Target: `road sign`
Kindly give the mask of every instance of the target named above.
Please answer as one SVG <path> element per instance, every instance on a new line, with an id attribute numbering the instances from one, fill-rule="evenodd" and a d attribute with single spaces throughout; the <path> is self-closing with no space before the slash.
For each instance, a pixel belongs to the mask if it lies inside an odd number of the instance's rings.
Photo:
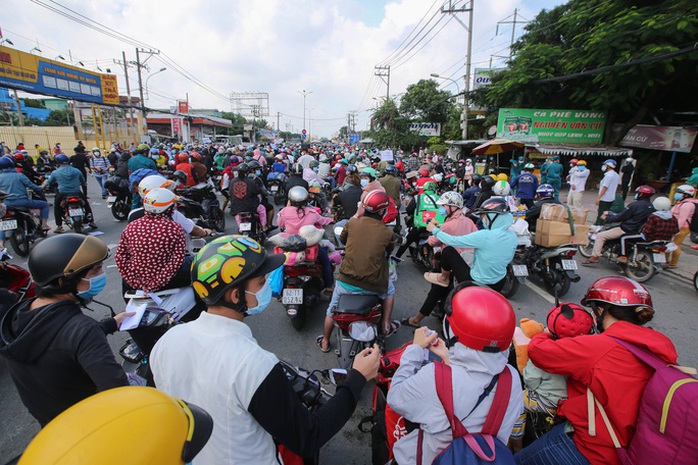
<path id="1" fill-rule="evenodd" d="M 306 129 L 303 129 L 302 132 L 303 135 L 306 135 L 307 133 Z"/>
<path id="2" fill-rule="evenodd" d="M 301 139 L 304 140 L 305 140 L 307 136 L 306 135 L 304 132 L 302 135 L 301 133 Z"/>

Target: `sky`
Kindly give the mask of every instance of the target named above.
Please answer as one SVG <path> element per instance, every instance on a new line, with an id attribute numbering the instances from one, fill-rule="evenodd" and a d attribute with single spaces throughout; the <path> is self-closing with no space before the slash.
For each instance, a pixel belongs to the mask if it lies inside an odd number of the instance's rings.
<path id="1" fill-rule="evenodd" d="M 442 88 L 454 93 L 463 90 L 468 33 L 457 19 L 468 25 L 467 12 L 453 16 L 439 11 L 449 0 L 189 0 L 185 1 L 161 0 L 3 0 L 0 28 L 16 49 L 28 51 L 37 46 L 44 58 L 53 59 L 60 55 L 91 70 L 110 68 L 117 76 L 121 95 L 127 94 L 123 67 L 115 63 L 125 50 L 127 61 L 136 60 L 134 40 L 160 52 L 148 59 L 142 82 L 148 82 L 148 108 L 169 108 L 188 96 L 191 108 L 215 108 L 222 111 L 231 111 L 230 92 L 265 92 L 269 94 L 269 115 L 264 117 L 273 127 L 298 132 L 305 127 L 313 137 L 332 137 L 347 121 L 349 112 L 355 112 L 356 130 L 367 130 L 371 112 L 389 92 L 385 83 L 374 75 L 376 65 L 390 65 L 390 97 L 398 99 L 408 86 L 435 73 L 454 80 L 438 79 Z M 472 68 L 505 66 L 513 25 L 496 23 L 512 20 L 516 8 L 518 21 L 532 20 L 542 9 L 550 9 L 566 1 L 560 0 L 474 0 Z M 113 30 L 126 36 L 123 42 L 66 18 L 52 8 L 73 16 L 78 15 L 101 31 Z M 137 95 L 138 84 L 134 67 L 128 70 L 133 97 Z M 450 0 L 457 8 L 471 3 L 465 0 Z M 515 36 L 522 34 L 524 23 L 516 24 Z"/>

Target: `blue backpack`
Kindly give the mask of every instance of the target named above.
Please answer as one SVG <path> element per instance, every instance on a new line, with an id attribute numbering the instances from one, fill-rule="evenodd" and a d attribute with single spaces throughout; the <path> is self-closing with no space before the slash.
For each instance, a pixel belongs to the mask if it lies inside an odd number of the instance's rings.
<path id="1" fill-rule="evenodd" d="M 484 464 L 495 464 L 514 465 L 515 461 L 511 452 L 503 442 L 496 437 L 506 413 L 512 386 L 512 376 L 507 366 L 498 376 L 499 387 L 496 392 L 489 412 L 481 432 L 475 433 L 469 433 L 454 413 L 453 405 L 452 374 L 450 366 L 440 362 L 435 364 L 435 377 L 437 394 L 447 416 L 451 427 L 453 439 L 450 445 L 437 456 L 432 463 L 433 465 Z M 417 465 L 422 465 L 422 442 L 423 434 L 420 428 L 418 439 L 417 452 Z M 494 381 L 480 398 L 478 404 L 484 399 L 494 385 Z"/>

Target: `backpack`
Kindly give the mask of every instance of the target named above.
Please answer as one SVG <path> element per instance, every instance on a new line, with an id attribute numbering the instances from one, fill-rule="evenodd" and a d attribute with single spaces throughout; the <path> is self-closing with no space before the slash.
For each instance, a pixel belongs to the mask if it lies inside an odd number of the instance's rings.
<path id="1" fill-rule="evenodd" d="M 414 219 L 413 223 L 415 227 L 425 228 L 430 221 L 435 218 L 441 224 L 444 220 L 443 216 L 438 214 L 439 207 L 436 202 L 439 199 L 434 196 L 426 193 L 418 195 L 417 200 L 417 204 L 414 212 L 413 219 Z"/>
<path id="2" fill-rule="evenodd" d="M 682 371 L 678 367 L 669 365 L 650 352 L 631 343 L 613 338 L 621 345 L 643 362 L 655 370 L 644 390 L 640 401 L 638 417 L 635 433 L 627 447 L 622 447 L 603 407 L 588 388 L 587 393 L 590 414 L 589 431 L 590 436 L 595 436 L 595 429 L 593 408 L 596 403 L 613 442 L 621 462 L 625 465 L 682 465 L 695 464 L 698 456 L 698 431 L 695 427 L 695 420 L 698 415 L 698 379 Z"/>
<path id="3" fill-rule="evenodd" d="M 508 448 L 497 436 L 506 412 L 512 387 L 512 375 L 507 365 L 503 370 L 490 384 L 478 401 L 478 405 L 494 386 L 494 382 L 499 382 L 499 387 L 496 392 L 484 425 L 481 431 L 477 433 L 470 433 L 455 416 L 452 383 L 452 374 L 451 367 L 443 363 L 435 363 L 435 371 L 436 389 L 438 396 L 450 423 L 453 439 L 449 446 L 440 453 L 433 461 L 431 465 L 482 464 L 498 464 L 511 465 L 515 464 L 512 452 Z M 417 452 L 417 465 L 422 465 L 422 450 L 423 430 L 419 429 Z"/>
<path id="4" fill-rule="evenodd" d="M 690 222 L 689 223 L 689 228 L 691 232 L 698 233 L 698 201 L 693 201 L 694 209 L 694 211 Z"/>

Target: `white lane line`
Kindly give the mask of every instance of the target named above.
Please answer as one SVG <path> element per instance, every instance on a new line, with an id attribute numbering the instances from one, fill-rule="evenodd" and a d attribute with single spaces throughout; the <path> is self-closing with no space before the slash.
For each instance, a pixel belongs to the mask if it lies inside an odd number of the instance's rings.
<path id="1" fill-rule="evenodd" d="M 524 285 L 550 303 L 554 305 L 555 301 L 554 297 L 552 296 L 545 290 L 533 283 L 527 280 Z"/>

